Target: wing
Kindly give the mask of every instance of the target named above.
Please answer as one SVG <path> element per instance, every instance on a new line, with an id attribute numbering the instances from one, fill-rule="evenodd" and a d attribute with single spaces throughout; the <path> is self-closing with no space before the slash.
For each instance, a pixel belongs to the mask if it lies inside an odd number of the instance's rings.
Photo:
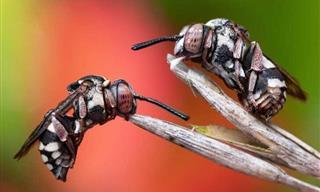
<path id="1" fill-rule="evenodd" d="M 84 86 L 81 86 L 75 91 L 66 98 L 66 99 L 59 103 L 57 107 L 47 113 L 42 121 L 37 127 L 30 135 L 18 152 L 14 157 L 15 159 L 19 159 L 25 155 L 29 151 L 31 147 L 38 139 L 43 133 L 49 125 L 51 122 L 51 115 L 53 112 L 57 114 L 63 115 L 69 111 L 72 107 L 73 106 L 73 102 L 81 96 L 88 88 L 86 85 L 82 85 Z"/>
<path id="2" fill-rule="evenodd" d="M 268 57 L 265 55 L 264 55 L 267 59 L 271 61 L 279 70 L 283 76 L 284 76 L 287 87 L 287 93 L 292 96 L 300 100 L 305 101 L 307 98 L 307 94 L 300 86 L 298 81 L 293 77 L 284 69 L 279 65 L 277 64 Z"/>
<path id="3" fill-rule="evenodd" d="M 19 159 L 25 155 L 29 151 L 31 147 L 40 136 L 46 129 L 49 125 L 51 122 L 50 118 L 53 111 L 49 112 L 48 113 L 37 127 L 30 135 L 23 145 L 14 157 L 15 159 Z"/>

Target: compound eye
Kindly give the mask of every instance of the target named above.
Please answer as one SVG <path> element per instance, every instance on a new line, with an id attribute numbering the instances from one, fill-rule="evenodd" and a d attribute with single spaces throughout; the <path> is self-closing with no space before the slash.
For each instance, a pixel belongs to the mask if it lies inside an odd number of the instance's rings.
<path id="1" fill-rule="evenodd" d="M 132 92 L 128 86 L 126 84 L 120 83 L 118 86 L 117 93 L 117 103 L 119 112 L 123 114 L 128 114 L 132 111 L 134 104 L 134 98 Z"/>
<path id="2" fill-rule="evenodd" d="M 203 25 L 201 24 L 195 24 L 190 27 L 186 33 L 185 36 L 184 46 L 185 50 L 191 53 L 196 54 L 200 52 L 201 51 L 201 47 L 203 38 Z"/>

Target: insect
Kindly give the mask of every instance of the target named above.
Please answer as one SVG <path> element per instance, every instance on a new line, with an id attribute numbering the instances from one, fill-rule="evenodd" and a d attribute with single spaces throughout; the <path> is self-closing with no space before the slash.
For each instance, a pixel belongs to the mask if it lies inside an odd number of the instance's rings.
<path id="1" fill-rule="evenodd" d="M 267 121 L 279 111 L 283 106 L 286 100 L 286 93 L 301 100 L 306 100 L 306 94 L 300 87 L 298 82 L 288 73 L 264 54 L 262 52 L 258 42 L 250 41 L 248 31 L 243 27 L 227 19 L 220 18 L 211 20 L 205 24 L 198 23 L 183 27 L 178 35 L 168 36 L 161 37 L 137 44 L 132 47 L 133 50 L 137 50 L 165 41 L 171 41 L 175 42 L 174 53 L 177 59 L 190 60 L 200 64 L 207 70 L 219 76 L 228 87 L 236 91 L 240 101 L 248 111 Z"/>
<path id="2" fill-rule="evenodd" d="M 138 95 L 134 91 L 126 81 L 122 80 L 117 80 L 113 82 L 101 76 L 90 75 L 81 78 L 67 87 L 69 94 L 64 100 L 59 103 L 57 107 L 48 111 L 41 122 L 36 129 L 32 132 L 14 158 L 19 159 L 25 155 L 36 141 L 40 141 L 39 149 L 41 156 L 43 162 L 58 180 L 66 181 L 67 173 L 70 167 L 71 169 L 75 162 L 78 148 L 87 130 L 98 124 L 102 125 L 118 116 L 124 117 L 127 121 L 130 115 L 135 114 L 137 105 L 135 99 L 146 101 L 156 105 L 185 120 L 188 120 L 188 116 L 154 99 Z M 73 115 L 66 114 L 73 111 Z"/>

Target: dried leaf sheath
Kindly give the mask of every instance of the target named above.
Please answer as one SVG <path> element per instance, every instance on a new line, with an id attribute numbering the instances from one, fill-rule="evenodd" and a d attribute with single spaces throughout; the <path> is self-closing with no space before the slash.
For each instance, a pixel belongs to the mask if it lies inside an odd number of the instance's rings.
<path id="1" fill-rule="evenodd" d="M 267 160 L 278 165 L 284 166 L 288 168 L 291 168 L 283 161 L 282 161 L 276 157 L 268 147 L 264 145 L 250 136 L 246 135 L 239 130 L 237 129 L 233 129 L 227 128 L 220 126 L 215 125 L 203 126 L 194 126 L 193 124 L 193 129 L 198 132 L 204 135 L 214 139 L 230 145 L 237 148 L 250 153 L 251 154 L 262 159 Z"/>
<path id="2" fill-rule="evenodd" d="M 228 145 L 195 132 L 181 126 L 165 121 L 141 115 L 132 115 L 129 120 L 136 125 L 158 136 L 203 156 L 220 164 L 243 173 L 261 178 L 280 183 L 285 184 L 301 191 L 315 192 L 319 192 L 320 189 L 288 175 L 280 168 L 269 163 Z"/>

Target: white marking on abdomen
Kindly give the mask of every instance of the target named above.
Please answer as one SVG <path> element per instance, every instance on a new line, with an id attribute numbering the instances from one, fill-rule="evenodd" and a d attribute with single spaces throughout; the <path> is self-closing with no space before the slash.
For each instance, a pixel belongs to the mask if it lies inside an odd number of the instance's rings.
<path id="1" fill-rule="evenodd" d="M 61 157 L 60 159 L 59 157 L 55 162 L 56 165 L 60 165 L 62 161 Z"/>
<path id="2" fill-rule="evenodd" d="M 39 150 L 43 150 L 45 147 L 45 146 L 40 140 L 39 149 Z"/>
<path id="3" fill-rule="evenodd" d="M 56 151 L 52 153 L 51 156 L 53 159 L 57 159 L 61 154 L 61 152 L 60 151 Z"/>
<path id="4" fill-rule="evenodd" d="M 282 81 L 278 79 L 268 79 L 268 86 L 271 87 L 286 87 L 286 85 L 285 81 Z"/>
<path id="5" fill-rule="evenodd" d="M 48 161 L 48 157 L 46 155 L 42 154 L 41 155 L 42 160 L 44 163 Z"/>
<path id="6" fill-rule="evenodd" d="M 48 164 L 45 165 L 47 166 L 50 171 L 51 169 L 52 171 L 53 167 L 52 165 L 48 163 Z"/>
<path id="7" fill-rule="evenodd" d="M 57 151 L 59 149 L 59 145 L 58 142 L 52 142 L 48 144 L 47 144 L 44 149 L 45 150 L 49 152 Z"/>

